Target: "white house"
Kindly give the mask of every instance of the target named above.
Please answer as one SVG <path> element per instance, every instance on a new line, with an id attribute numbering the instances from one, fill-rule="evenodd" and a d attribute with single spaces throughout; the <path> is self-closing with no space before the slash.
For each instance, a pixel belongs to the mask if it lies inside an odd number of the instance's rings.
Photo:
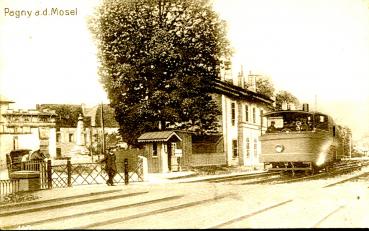
<path id="1" fill-rule="evenodd" d="M 55 119 L 56 115 L 54 111 L 48 110 L 20 109 L 15 109 L 10 106 L 15 102 L 0 96 L 0 164 L 2 168 L 5 168 L 6 162 L 6 154 L 15 149 L 40 149 L 43 153 L 52 157 L 56 155 L 56 143 L 55 136 L 56 138 Z"/>

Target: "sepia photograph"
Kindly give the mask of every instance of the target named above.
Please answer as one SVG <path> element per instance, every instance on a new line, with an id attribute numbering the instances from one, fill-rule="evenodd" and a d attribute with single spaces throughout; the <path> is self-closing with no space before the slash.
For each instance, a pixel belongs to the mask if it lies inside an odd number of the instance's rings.
<path id="1" fill-rule="evenodd" d="M 328 228 L 369 228 L 369 63 L 369 0 L 0 0 L 0 230 L 79 229 L 203 229 Z"/>

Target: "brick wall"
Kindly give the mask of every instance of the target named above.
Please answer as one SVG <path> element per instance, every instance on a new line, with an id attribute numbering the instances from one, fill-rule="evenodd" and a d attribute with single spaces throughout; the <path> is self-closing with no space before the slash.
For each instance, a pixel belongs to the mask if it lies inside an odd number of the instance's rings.
<path id="1" fill-rule="evenodd" d="M 202 166 L 221 165 L 226 165 L 226 160 L 225 153 L 196 153 L 198 154 L 193 154 L 191 160 L 191 166 L 195 167 L 198 166 Z"/>

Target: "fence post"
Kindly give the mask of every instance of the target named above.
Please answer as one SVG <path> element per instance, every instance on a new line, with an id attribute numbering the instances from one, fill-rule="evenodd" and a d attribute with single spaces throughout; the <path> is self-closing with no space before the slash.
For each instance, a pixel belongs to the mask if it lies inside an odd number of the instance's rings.
<path id="1" fill-rule="evenodd" d="M 71 162 L 69 158 L 67 161 L 67 178 L 68 176 L 67 181 L 68 187 L 69 187 L 73 186 L 71 184 L 71 174 L 72 176 L 71 172 L 72 170 L 71 166 Z"/>
<path id="2" fill-rule="evenodd" d="M 128 160 L 126 157 L 124 160 L 124 179 L 125 185 L 127 185 L 129 181 L 128 176 L 129 178 L 128 173 Z"/>
<path id="3" fill-rule="evenodd" d="M 52 171 L 51 160 L 47 160 L 47 175 L 48 189 L 51 189 L 52 187 Z"/>

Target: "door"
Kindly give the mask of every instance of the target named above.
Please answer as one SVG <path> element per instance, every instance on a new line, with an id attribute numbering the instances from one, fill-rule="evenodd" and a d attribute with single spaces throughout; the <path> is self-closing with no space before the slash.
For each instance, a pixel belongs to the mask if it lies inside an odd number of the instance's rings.
<path id="1" fill-rule="evenodd" d="M 171 173 L 172 168 L 171 163 L 172 165 L 172 159 L 171 161 L 173 153 L 172 147 L 172 143 L 170 142 L 167 143 L 168 159 L 168 168 Z"/>

